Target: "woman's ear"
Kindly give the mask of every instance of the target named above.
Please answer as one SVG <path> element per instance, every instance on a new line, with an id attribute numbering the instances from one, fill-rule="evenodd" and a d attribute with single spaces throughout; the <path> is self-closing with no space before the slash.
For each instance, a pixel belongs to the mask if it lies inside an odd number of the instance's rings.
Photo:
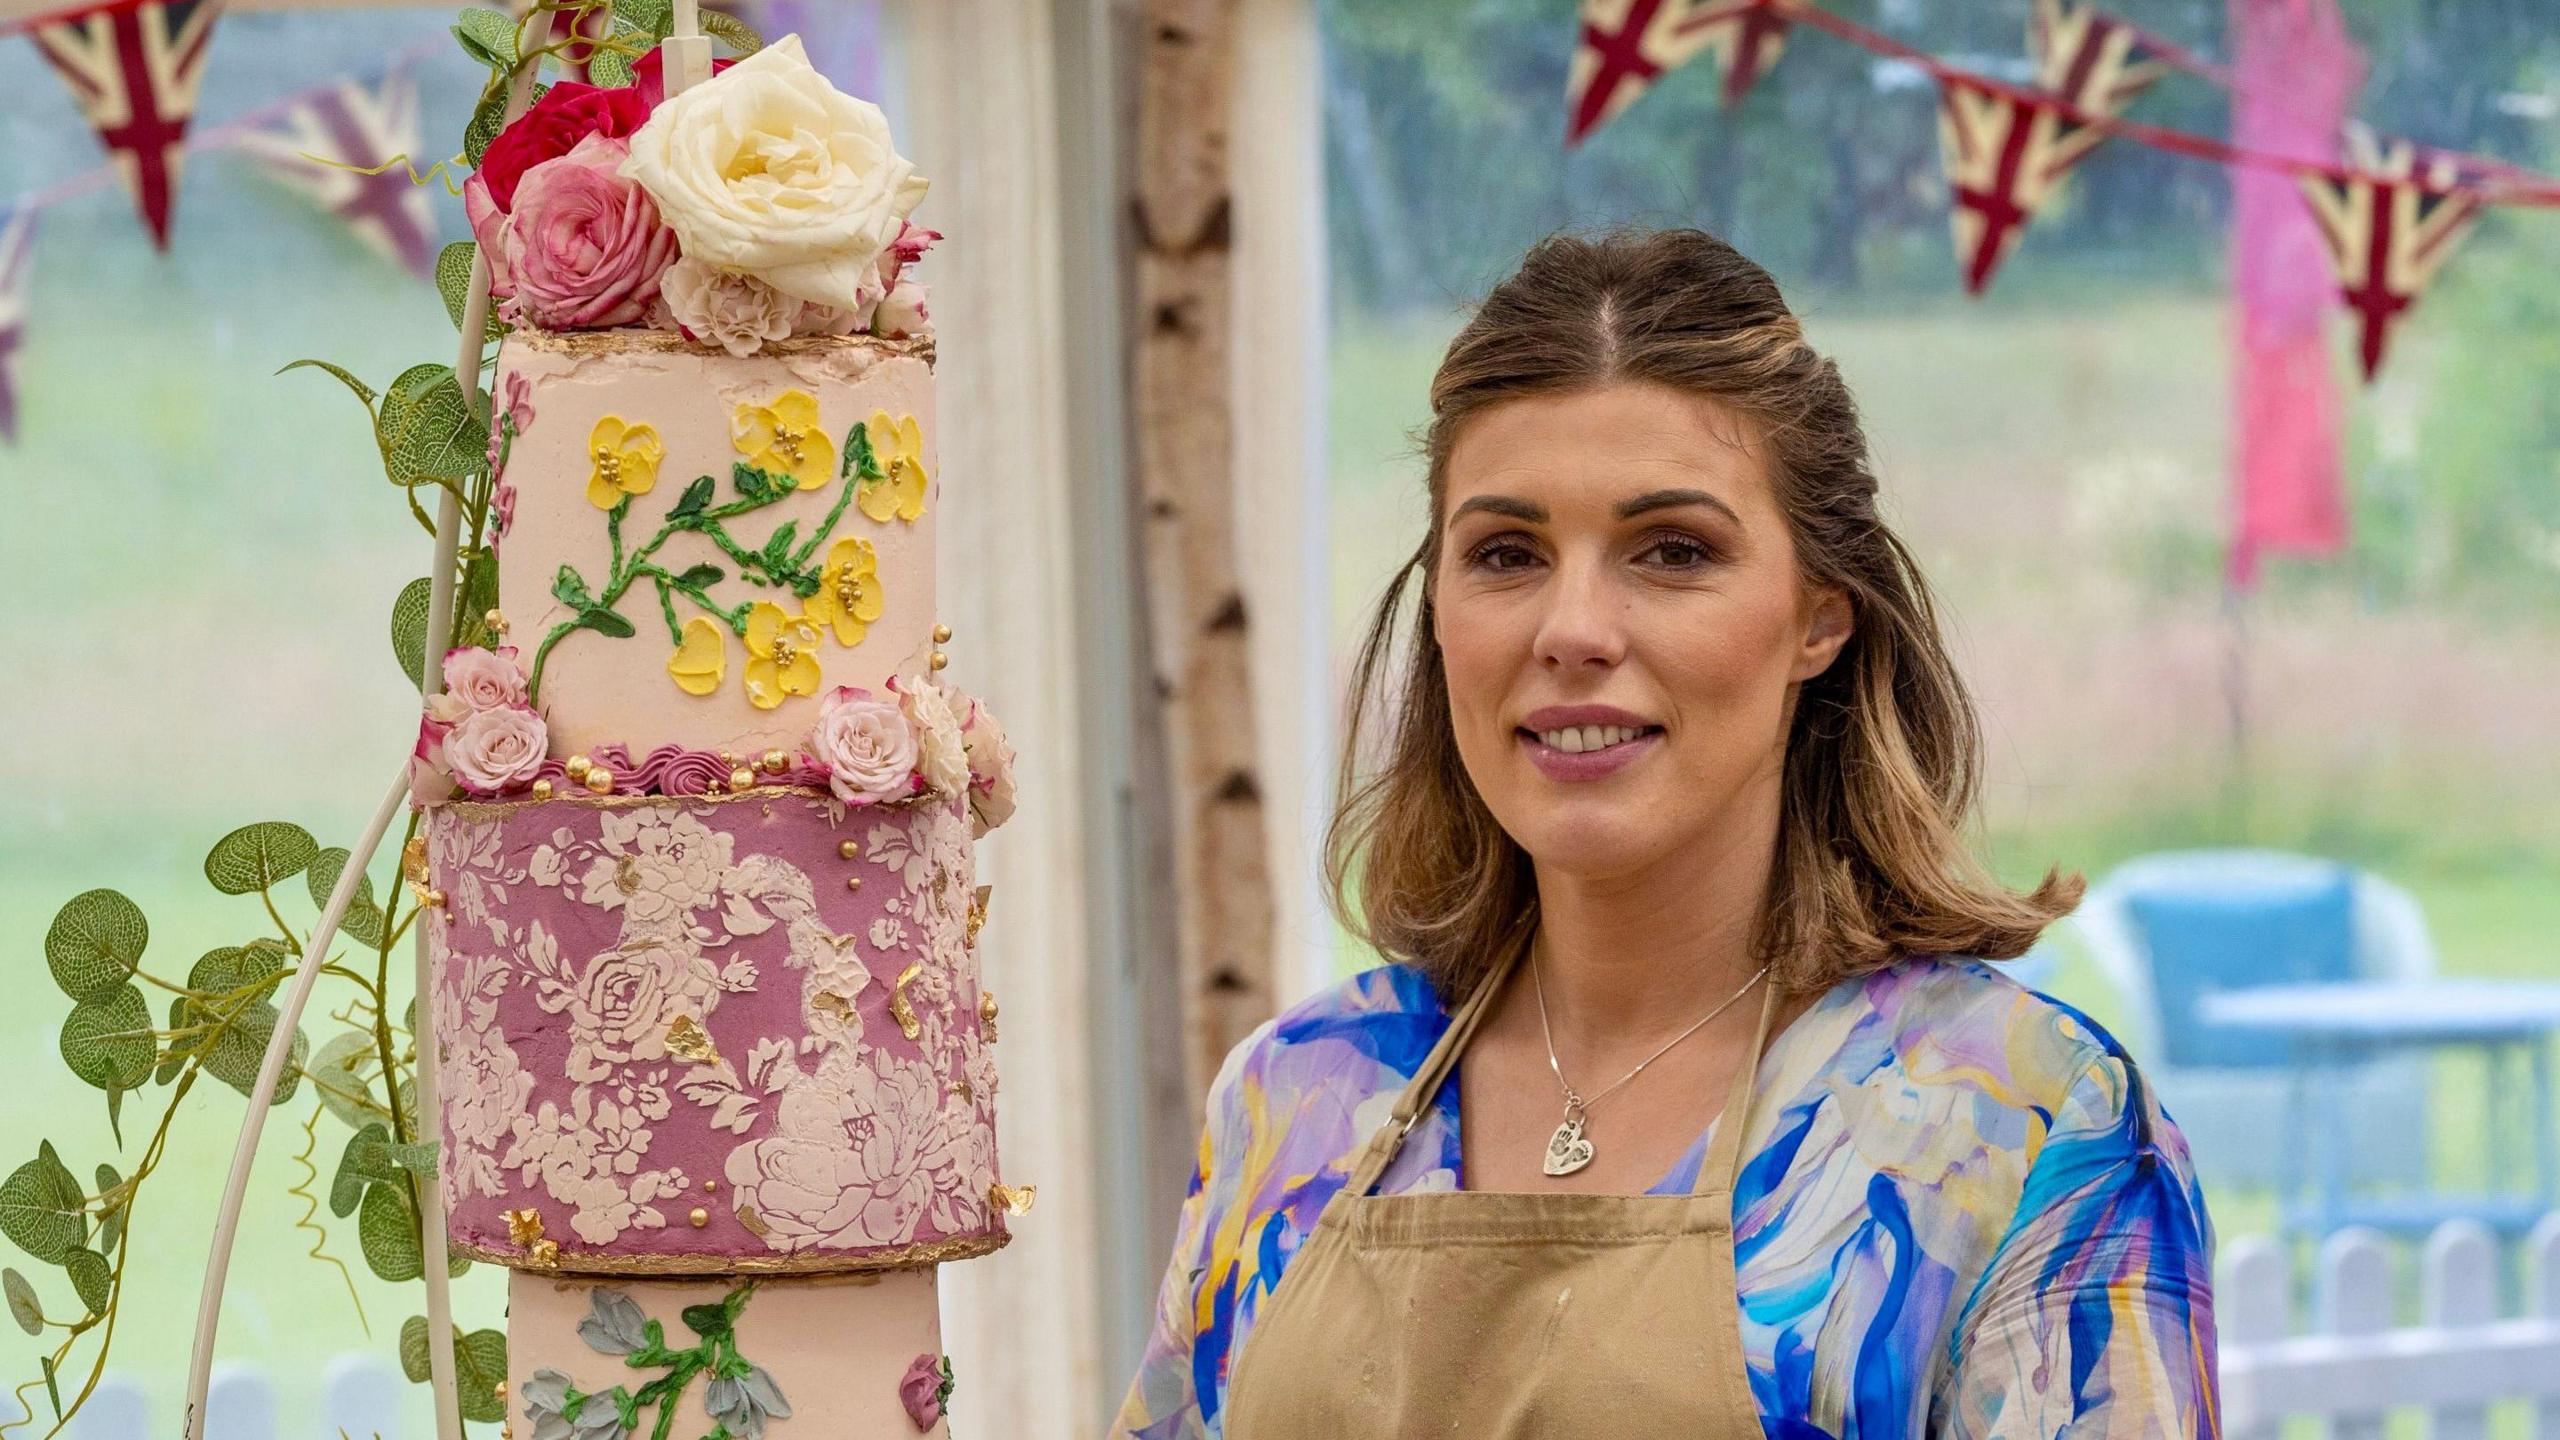
<path id="1" fill-rule="evenodd" d="M 1792 681 L 1801 682 L 1817 677 L 1827 670 L 1854 630 L 1854 608 L 1845 590 L 1835 584 L 1811 587 L 1812 604 L 1807 616 L 1805 633 L 1790 677 Z"/>

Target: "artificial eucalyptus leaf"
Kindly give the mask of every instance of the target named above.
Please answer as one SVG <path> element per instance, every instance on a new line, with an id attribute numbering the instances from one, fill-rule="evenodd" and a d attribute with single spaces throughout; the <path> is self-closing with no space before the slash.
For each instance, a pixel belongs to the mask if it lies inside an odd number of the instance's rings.
<path id="1" fill-rule="evenodd" d="M 673 0 L 615 0 L 614 13 L 616 24 L 625 24 L 647 35 L 653 43 L 664 40 L 673 30 Z"/>
<path id="2" fill-rule="evenodd" d="M 118 891 L 101 888 L 78 894 L 57 912 L 44 940 L 48 967 L 57 986 L 75 1002 L 111 994 L 129 981 L 148 942 L 148 925 L 139 907 Z"/>
<path id="3" fill-rule="evenodd" d="M 227 894 L 241 895 L 257 892 L 302 872 L 318 854 L 318 844 L 305 829 L 289 822 L 267 821 L 238 828 L 218 841 L 205 860 L 205 874 L 216 889 Z"/>
<path id="4" fill-rule="evenodd" d="M 377 1112 L 367 1074 L 378 1053 L 374 1036 L 349 1030 L 334 1036 L 314 1055 L 305 1070 L 322 1103 L 335 1117 L 352 1127 L 363 1127 Z"/>
<path id="5" fill-rule="evenodd" d="M 0 1233 L 34 1259 L 46 1264 L 58 1264 L 87 1237 L 83 1197 L 47 1144 L 41 1157 L 20 1166 L 0 1183 Z"/>
<path id="6" fill-rule="evenodd" d="M 763 47 L 763 41 L 754 29 L 734 16 L 704 8 L 699 11 L 699 23 L 702 33 L 722 41 L 741 56 L 751 54 Z"/>
<path id="7" fill-rule="evenodd" d="M 376 900 L 370 877 L 360 878 L 355 895 L 341 921 L 340 932 L 361 945 L 379 945 L 384 916 Z M 351 853 L 342 847 L 330 847 L 319 852 L 305 873 L 314 908 L 324 913 Z"/>
<path id="8" fill-rule="evenodd" d="M 105 998 L 83 1001 L 68 1014 L 59 1036 L 59 1052 L 67 1068 L 83 1082 L 111 1093 L 139 1087 L 148 1081 L 159 1052 L 148 1006 L 139 988 L 129 982 Z"/>
<path id="9" fill-rule="evenodd" d="M 202 1036 L 173 1036 L 153 1073 L 153 1084 L 167 1085 L 183 1070 L 187 1061 L 202 1046 Z M 169 1009 L 169 1029 L 174 1033 L 190 1023 L 192 1007 L 188 996 L 178 995 L 171 998 Z"/>
<path id="10" fill-rule="evenodd" d="M 112 1268 L 106 1258 L 96 1251 L 85 1248 L 74 1248 L 65 1259 L 64 1265 L 76 1294 L 90 1315 L 103 1315 L 106 1311 L 112 1288 Z"/>
<path id="11" fill-rule="evenodd" d="M 319 369 L 333 376 L 357 396 L 371 414 L 376 393 L 372 388 L 343 368 L 330 362 L 312 358 L 306 358 L 287 363 L 275 373 L 280 375 L 292 370 L 305 367 Z"/>
<path id="12" fill-rule="evenodd" d="M 503 1394 L 507 1377 L 507 1357 L 505 1333 L 491 1327 L 457 1335 L 455 1346 L 455 1367 L 462 1419 L 490 1424 L 506 1419 L 507 1404 Z"/>
<path id="13" fill-rule="evenodd" d="M 264 940 L 237 947 L 221 947 L 205 952 L 189 971 L 187 988 L 197 992 L 196 1007 L 207 1018 L 220 1018 L 271 1000 L 291 968 L 290 957 L 279 944 Z"/>
<path id="14" fill-rule="evenodd" d="M 428 577 L 418 577 L 404 586 L 396 599 L 391 613 L 390 634 L 395 655 L 414 688 L 422 685 L 422 658 L 430 610 L 432 583 Z"/>
<path id="15" fill-rule="evenodd" d="M 128 1196 L 122 1192 L 123 1181 L 114 1166 L 102 1162 L 95 1168 L 102 1208 L 96 1243 L 100 1253 L 114 1255 L 124 1229 Z"/>
<path id="16" fill-rule="evenodd" d="M 0 1290 L 5 1290 L 7 1306 L 14 1320 L 25 1333 L 32 1337 L 41 1337 L 45 1319 L 38 1298 L 30 1282 L 14 1268 L 0 1269 Z"/>
<path id="17" fill-rule="evenodd" d="M 634 76 L 630 57 L 617 50 L 599 48 L 592 53 L 587 63 L 587 74 L 592 83 L 605 87 L 625 87 L 633 84 Z"/>
<path id="18" fill-rule="evenodd" d="M 404 408 L 398 428 L 391 432 L 388 459 L 390 478 L 401 485 L 442 484 L 459 489 L 486 464 L 488 431 L 486 405 L 475 408 L 449 373 Z"/>
<path id="19" fill-rule="evenodd" d="M 252 1094 L 280 1014 L 273 1005 L 260 1002 L 241 1007 L 231 1016 L 204 1057 L 204 1068 L 246 1096 Z M 308 1051 L 307 1038 L 298 1029 L 291 1036 L 289 1054 L 269 1104 L 283 1105 L 296 1091 Z"/>
<path id="20" fill-rule="evenodd" d="M 429 1350 L 430 1322 L 422 1315 L 413 1315 L 402 1321 L 398 1349 L 403 1374 L 413 1383 L 428 1383 L 431 1377 Z"/>
<path id="21" fill-rule="evenodd" d="M 342 1218 L 355 1213 L 367 1189 L 375 1184 L 397 1177 L 374 1173 L 367 1168 L 391 1132 L 380 1121 L 369 1121 L 359 1126 L 344 1148 L 332 1182 L 330 1208 L 334 1215 Z"/>
<path id="22" fill-rule="evenodd" d="M 398 1284 L 419 1278 L 423 1270 L 419 1234 L 403 1184 L 375 1184 L 366 1189 L 358 1214 L 359 1243 L 369 1268 L 381 1279 Z"/>
<path id="23" fill-rule="evenodd" d="M 412 366 L 395 378 L 382 394 L 376 417 L 376 440 L 387 459 L 394 440 L 419 397 L 439 381 L 452 378 L 451 366 L 428 363 Z"/>
<path id="24" fill-rule="evenodd" d="M 466 53 L 479 63 L 494 70 L 510 70 L 518 59 L 516 23 L 505 12 L 483 7 L 467 7 L 460 12 L 452 31 Z"/>

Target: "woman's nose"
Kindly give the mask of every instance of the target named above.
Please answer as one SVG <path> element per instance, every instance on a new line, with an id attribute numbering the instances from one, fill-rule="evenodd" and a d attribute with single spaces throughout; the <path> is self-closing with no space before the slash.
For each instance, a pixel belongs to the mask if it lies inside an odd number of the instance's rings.
<path id="1" fill-rule="evenodd" d="M 1622 661 L 1625 651 L 1624 607 L 1598 563 L 1579 563 L 1569 560 L 1560 561 L 1545 591 L 1547 603 L 1534 639 L 1535 655 L 1542 665 L 1555 669 L 1610 668 Z"/>

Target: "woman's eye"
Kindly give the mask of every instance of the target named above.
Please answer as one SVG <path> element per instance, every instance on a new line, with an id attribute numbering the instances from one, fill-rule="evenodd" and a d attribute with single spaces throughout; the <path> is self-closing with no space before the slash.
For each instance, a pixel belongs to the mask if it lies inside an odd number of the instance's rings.
<path id="1" fill-rule="evenodd" d="M 1536 557 L 1528 547 L 1516 541 L 1499 539 L 1483 543 L 1469 553 L 1470 563 L 1481 569 L 1497 572 L 1519 570 L 1535 563 Z"/>
<path id="2" fill-rule="evenodd" d="M 1687 569 L 1703 566 L 1712 559 L 1712 552 L 1700 542 L 1683 536 L 1663 536 L 1649 544 L 1641 556 L 1664 568 Z"/>

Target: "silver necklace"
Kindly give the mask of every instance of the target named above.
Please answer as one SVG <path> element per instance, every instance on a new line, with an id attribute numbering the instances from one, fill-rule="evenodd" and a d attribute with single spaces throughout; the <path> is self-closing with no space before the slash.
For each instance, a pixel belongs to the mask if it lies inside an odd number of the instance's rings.
<path id="1" fill-rule="evenodd" d="M 1589 1165 L 1594 1157 L 1594 1146 L 1586 1131 L 1586 1120 L 1592 1105 L 1627 1083 L 1665 1053 L 1718 1016 L 1761 981 L 1767 974 L 1765 965 L 1730 996 L 1619 1079 L 1587 1099 L 1578 1093 L 1564 1076 L 1553 1043 L 1541 976 L 1534 947 L 1529 955 L 1548 1060 L 1565 1095 L 1565 1116 L 1548 1143 L 1542 1169 L 1550 1177 L 1567 1176 Z"/>

